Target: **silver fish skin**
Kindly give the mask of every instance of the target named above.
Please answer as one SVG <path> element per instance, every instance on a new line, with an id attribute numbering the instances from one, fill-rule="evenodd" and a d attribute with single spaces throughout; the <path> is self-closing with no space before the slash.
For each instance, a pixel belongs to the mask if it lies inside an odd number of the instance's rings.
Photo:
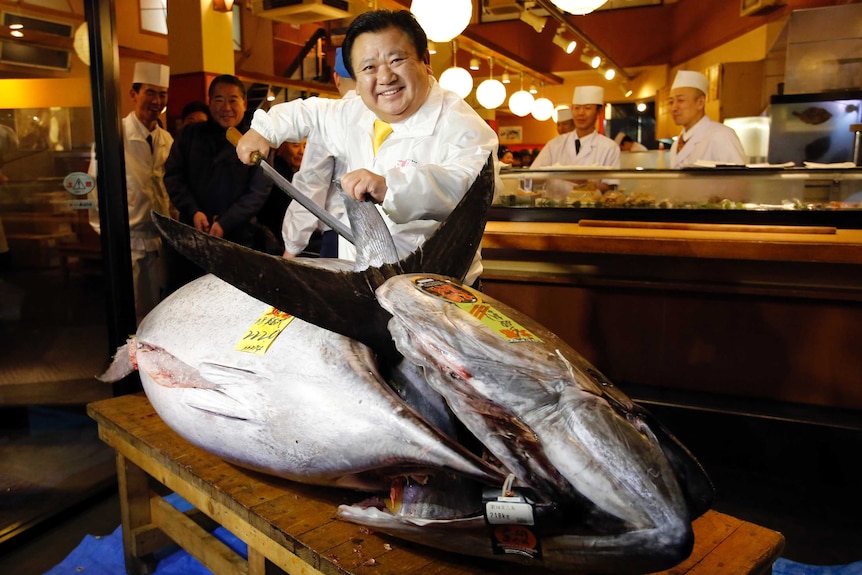
<path id="1" fill-rule="evenodd" d="M 209 274 L 184 286 L 160 303 L 142 322 L 133 341 L 135 359 L 147 396 L 162 419 L 186 440 L 237 465 L 302 482 L 368 491 L 389 490 L 393 476 L 445 469 L 480 481 L 499 480 L 500 473 L 445 437 L 403 403 L 379 376 L 375 358 L 365 345 L 294 318 L 263 356 L 234 349 L 256 320 L 271 308 Z"/>
<path id="2" fill-rule="evenodd" d="M 594 369 L 589 363 L 555 335 L 511 307 L 452 282 L 537 337 L 527 341 L 510 342 L 464 310 L 445 299 L 418 288 L 414 280 L 421 278 L 449 283 L 448 277 L 409 273 L 389 279 L 376 291 L 378 302 L 393 315 L 388 326 L 399 351 L 412 362 L 425 368 L 429 384 L 444 397 L 456 416 L 516 478 L 516 485 L 530 489 L 540 500 L 566 505 L 587 501 L 595 507 L 594 517 L 608 517 L 605 533 L 592 536 L 572 536 L 560 547 L 564 554 L 586 554 L 592 567 L 615 570 L 618 562 L 636 564 L 639 557 L 657 565 L 672 565 L 689 554 L 693 540 L 689 510 L 673 469 L 648 425 L 638 420 L 633 403 Z M 403 522 L 382 527 L 380 518 L 368 519 L 376 528 L 402 536 Z M 351 520 L 365 523 L 356 509 L 350 510 Z M 458 549 L 471 555 L 470 549 Z"/>

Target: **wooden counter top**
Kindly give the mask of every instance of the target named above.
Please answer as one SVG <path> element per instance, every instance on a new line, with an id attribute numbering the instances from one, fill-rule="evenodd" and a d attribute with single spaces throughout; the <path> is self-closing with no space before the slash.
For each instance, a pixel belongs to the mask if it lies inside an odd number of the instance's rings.
<path id="1" fill-rule="evenodd" d="M 488 221 L 482 243 L 483 249 L 507 249 L 514 250 L 620 254 L 698 258 L 730 259 L 857 264 L 862 263 L 862 230 L 838 229 L 833 233 L 823 233 L 822 228 L 812 228 L 812 233 L 806 233 L 803 225 L 792 233 L 776 231 L 727 231 L 735 228 L 718 224 L 711 229 L 670 229 L 627 227 L 601 227 L 576 223 L 512 222 Z M 785 228 L 770 226 L 760 226 L 764 230 Z"/>

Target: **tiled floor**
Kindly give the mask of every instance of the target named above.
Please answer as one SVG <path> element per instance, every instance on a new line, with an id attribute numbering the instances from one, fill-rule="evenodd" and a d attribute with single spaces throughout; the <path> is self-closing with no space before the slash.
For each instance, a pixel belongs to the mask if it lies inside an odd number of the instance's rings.
<path id="1" fill-rule="evenodd" d="M 840 565 L 862 560 L 862 525 L 858 520 L 862 506 L 856 471 L 862 446 L 862 434 L 772 421 L 758 420 L 699 412 L 653 410 L 702 461 L 712 477 L 717 489 L 716 509 L 782 532 L 786 538 L 784 557 L 803 563 L 822 565 Z M 62 560 L 87 534 L 109 534 L 119 525 L 119 504 L 113 489 L 90 500 L 35 532 L 0 548 L 0 573 L 7 575 L 40 575 Z"/>

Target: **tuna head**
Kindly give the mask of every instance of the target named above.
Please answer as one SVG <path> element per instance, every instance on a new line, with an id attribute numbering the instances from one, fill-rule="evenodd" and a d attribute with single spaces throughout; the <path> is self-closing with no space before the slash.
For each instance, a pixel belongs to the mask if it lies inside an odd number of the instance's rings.
<path id="1" fill-rule="evenodd" d="M 604 542 L 594 539 L 592 545 L 606 545 L 618 551 L 636 546 L 677 557 L 691 547 L 690 513 L 674 469 L 650 426 L 639 415 L 637 407 L 583 358 L 551 332 L 512 308 L 439 275 L 409 274 L 390 278 L 377 291 L 378 302 L 393 315 L 388 326 L 398 349 L 409 360 L 425 368 L 429 384 L 445 398 L 452 411 L 493 456 L 516 477 L 516 484 L 533 492 L 539 500 L 586 507 L 589 521 L 601 531 L 618 533 Z"/>

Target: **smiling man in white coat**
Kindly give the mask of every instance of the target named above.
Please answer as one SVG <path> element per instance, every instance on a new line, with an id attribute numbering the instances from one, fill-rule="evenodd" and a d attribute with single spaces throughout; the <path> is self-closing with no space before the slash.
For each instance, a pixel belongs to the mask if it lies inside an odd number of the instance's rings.
<path id="1" fill-rule="evenodd" d="M 347 170 L 340 180 L 345 193 L 357 200 L 369 199 L 377 204 L 391 232 L 400 257 L 408 255 L 424 243 L 452 211 L 481 171 L 490 156 L 495 163 L 499 139 L 493 129 L 458 95 L 442 88 L 432 77 L 425 33 L 409 11 L 376 10 L 359 15 L 348 28 L 342 47 L 346 69 L 356 81 L 357 98 L 334 99 L 318 98 L 299 99 L 274 106 L 268 112 L 256 111 L 251 127 L 237 145 L 237 154 L 243 162 L 250 163 L 252 152 L 268 153 L 269 149 L 286 141 L 295 141 L 311 135 L 336 158 L 345 162 Z M 464 283 L 473 284 L 483 270 L 478 249 Z M 339 258 L 352 259 L 355 252 L 349 242 L 339 241 Z"/>
<path id="2" fill-rule="evenodd" d="M 670 163 L 672 169 L 682 168 L 692 166 L 701 161 L 744 165 L 747 161 L 743 147 L 735 131 L 721 123 L 712 121 L 705 113 L 706 96 L 709 84 L 707 77 L 697 71 L 679 70 L 676 75 L 670 94 L 669 107 L 675 124 L 683 127 L 682 132 L 673 144 L 670 153 Z"/>

